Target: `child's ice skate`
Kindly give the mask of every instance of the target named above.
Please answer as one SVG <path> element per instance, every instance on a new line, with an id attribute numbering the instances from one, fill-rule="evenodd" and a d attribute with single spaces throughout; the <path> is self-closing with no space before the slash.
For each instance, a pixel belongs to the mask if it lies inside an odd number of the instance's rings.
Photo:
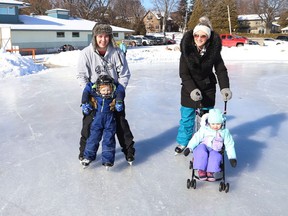
<path id="1" fill-rule="evenodd" d="M 90 160 L 84 158 L 80 163 L 82 164 L 83 168 L 84 169 L 88 167 L 91 162 Z"/>
<path id="2" fill-rule="evenodd" d="M 177 145 L 175 149 L 175 155 L 177 155 L 181 153 L 185 150 L 186 146 L 178 145 Z"/>

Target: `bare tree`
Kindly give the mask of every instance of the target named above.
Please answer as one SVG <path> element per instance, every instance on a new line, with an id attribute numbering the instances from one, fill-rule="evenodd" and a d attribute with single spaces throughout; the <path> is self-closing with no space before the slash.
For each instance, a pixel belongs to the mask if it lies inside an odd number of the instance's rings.
<path id="1" fill-rule="evenodd" d="M 51 9 L 51 5 L 49 1 L 45 0 L 25 0 L 23 1 L 31 4 L 31 6 L 23 9 L 22 8 L 20 14 L 29 14 L 44 15 L 47 10 Z"/>
<path id="2" fill-rule="evenodd" d="M 162 31 L 165 33 L 166 26 L 167 20 L 169 16 L 172 11 L 172 9 L 173 11 L 178 4 L 179 6 L 179 0 L 152 0 L 153 4 L 158 12 L 163 16 Z"/>
<path id="3" fill-rule="evenodd" d="M 283 10 L 284 7 L 287 7 L 287 0 L 253 0 L 252 5 L 254 9 L 260 18 L 265 24 L 266 29 L 266 33 L 270 33 L 272 28 L 272 23 L 275 19 L 276 16 L 279 15 L 281 10 Z"/>
<path id="4" fill-rule="evenodd" d="M 107 12 L 109 8 L 109 6 L 112 0 L 50 0 L 52 4 L 54 7 L 58 7 L 70 10 L 70 12 L 71 16 L 75 16 L 80 17 L 84 19 L 95 21 L 102 21 L 106 19 Z"/>

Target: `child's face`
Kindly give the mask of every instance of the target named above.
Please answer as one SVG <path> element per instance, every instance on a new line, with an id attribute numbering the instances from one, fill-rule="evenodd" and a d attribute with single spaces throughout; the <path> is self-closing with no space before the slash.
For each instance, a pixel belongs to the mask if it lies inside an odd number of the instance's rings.
<path id="1" fill-rule="evenodd" d="M 210 128 L 217 131 L 217 130 L 221 129 L 222 125 L 221 123 L 210 123 Z"/>
<path id="2" fill-rule="evenodd" d="M 111 88 L 111 86 L 107 85 L 102 85 L 101 87 L 100 85 L 100 90 L 99 91 L 101 95 L 106 95 L 104 96 L 109 95 L 112 93 Z"/>

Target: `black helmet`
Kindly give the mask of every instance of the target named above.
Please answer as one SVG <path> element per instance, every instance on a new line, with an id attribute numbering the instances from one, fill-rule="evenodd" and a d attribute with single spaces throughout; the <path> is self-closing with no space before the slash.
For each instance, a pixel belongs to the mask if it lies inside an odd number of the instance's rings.
<path id="1" fill-rule="evenodd" d="M 113 94 L 115 90 L 116 86 L 114 84 L 114 79 L 111 77 L 107 75 L 100 75 L 96 81 L 96 83 L 91 87 L 95 89 L 95 90 L 98 95 L 102 95 L 100 93 L 100 86 L 105 85 L 107 85 L 111 87 L 111 94 L 109 95 L 104 96 L 106 97 L 112 97 Z"/>

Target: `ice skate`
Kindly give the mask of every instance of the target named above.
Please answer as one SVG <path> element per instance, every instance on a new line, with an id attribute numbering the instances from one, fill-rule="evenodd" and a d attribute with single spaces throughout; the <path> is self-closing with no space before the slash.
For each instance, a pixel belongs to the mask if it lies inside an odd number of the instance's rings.
<path id="1" fill-rule="evenodd" d="M 82 161 L 79 162 L 82 164 L 83 168 L 84 169 L 88 167 L 91 162 L 90 160 L 84 158 Z"/>
<path id="2" fill-rule="evenodd" d="M 134 157 L 135 151 L 134 147 L 133 149 L 129 149 L 127 155 L 126 153 L 125 158 L 129 165 L 133 165 L 132 164 L 135 159 Z"/>
<path id="3" fill-rule="evenodd" d="M 186 147 L 187 146 L 177 145 L 175 149 L 175 155 L 177 155 L 183 152 Z"/>
<path id="4" fill-rule="evenodd" d="M 132 165 L 134 160 L 134 156 L 132 154 L 131 156 L 127 156 L 126 159 L 129 165 Z"/>
<path id="5" fill-rule="evenodd" d="M 108 162 L 104 163 L 103 162 L 103 166 L 105 166 L 106 170 L 109 171 L 110 167 L 114 166 L 113 165 L 112 163 Z"/>

